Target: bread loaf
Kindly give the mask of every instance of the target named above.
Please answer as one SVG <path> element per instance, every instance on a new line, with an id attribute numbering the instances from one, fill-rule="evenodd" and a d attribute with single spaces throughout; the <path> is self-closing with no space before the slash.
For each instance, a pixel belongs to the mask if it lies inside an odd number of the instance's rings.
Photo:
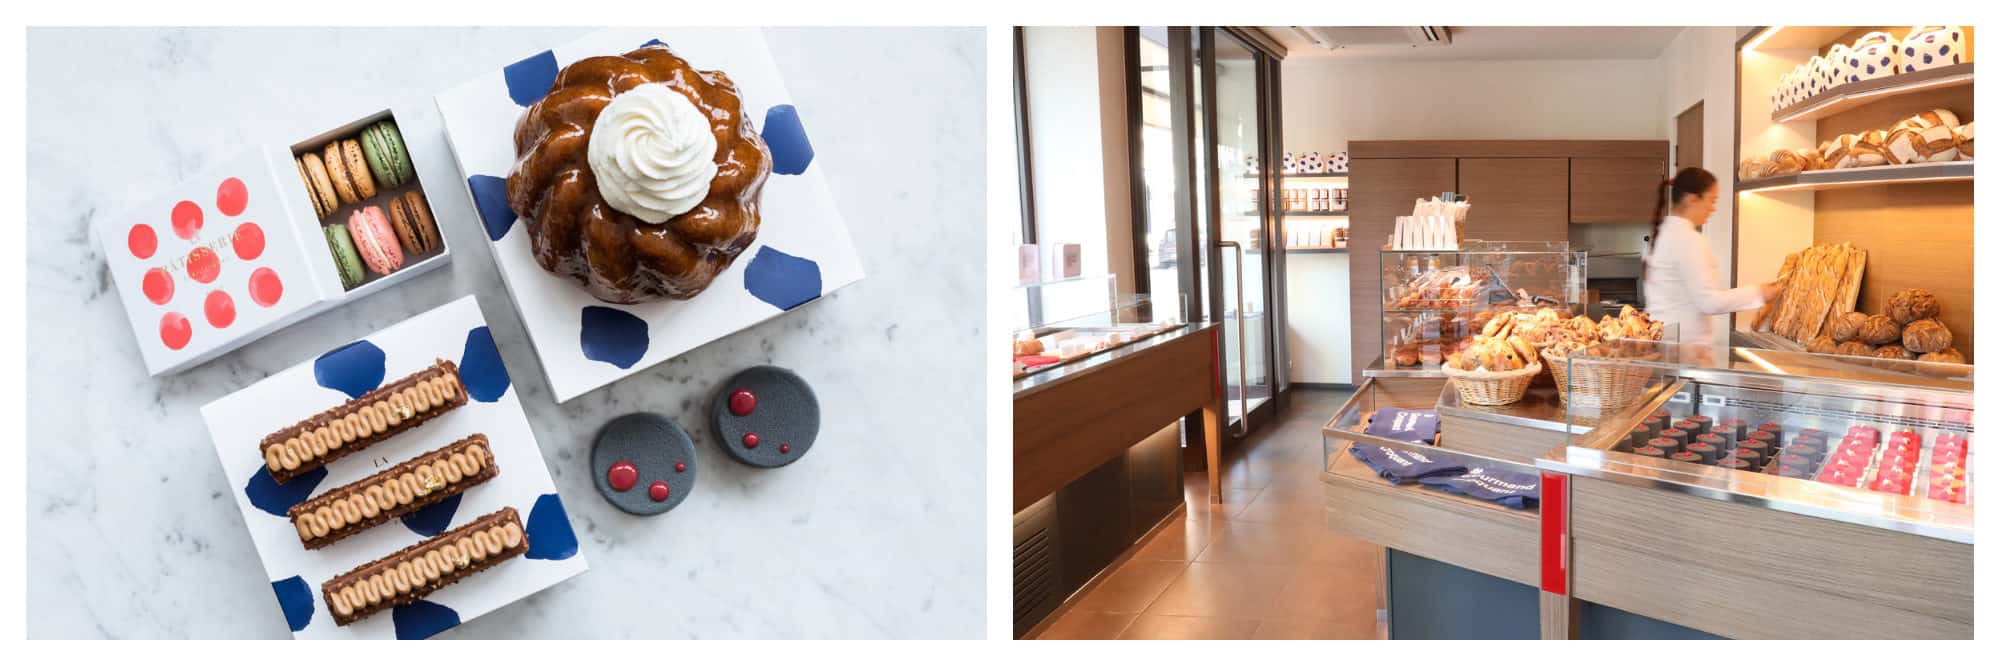
<path id="1" fill-rule="evenodd" d="M 1791 151 L 1801 163 L 1803 171 L 1811 171 L 1820 170 L 1826 168 L 1820 162 L 1819 154 L 1817 150 L 1812 148 L 1802 148 Z"/>
<path id="2" fill-rule="evenodd" d="M 1939 316 L 1941 307 L 1935 295 L 1927 290 L 1914 288 L 1899 291 L 1890 298 L 1886 311 L 1887 315 L 1899 324 L 1905 324 L 1921 319 L 1931 319 Z"/>
<path id="3" fill-rule="evenodd" d="M 1887 139 L 1887 132 L 1883 130 L 1871 130 L 1858 134 L 1849 148 L 1849 154 L 1856 167 L 1869 167 L 1889 164 L 1887 149 L 1883 145 Z"/>
<path id="4" fill-rule="evenodd" d="M 1771 162 L 1765 158 L 1752 157 L 1744 160 L 1740 166 L 1738 175 L 1744 180 L 1756 180 L 1770 177 Z"/>
<path id="5" fill-rule="evenodd" d="M 1832 354 L 1837 352 L 1838 344 L 1832 338 L 1825 336 L 1821 336 L 1814 339 L 1807 344 L 1806 349 L 1809 353 L 1825 354 Z"/>
<path id="6" fill-rule="evenodd" d="M 1955 127 L 1935 126 L 1920 130 L 1921 142 L 1914 146 L 1917 153 L 1921 154 L 1924 162 L 1937 162 L 1956 161 L 1959 153 L 1958 140 Z"/>
<path id="7" fill-rule="evenodd" d="M 1929 353 L 1942 351 L 1951 347 L 1953 340 L 1953 336 L 1949 329 L 1936 319 L 1921 319 L 1910 323 L 1904 328 L 1902 345 L 1914 353 Z"/>
<path id="8" fill-rule="evenodd" d="M 1832 138 L 1824 150 L 1820 150 L 1820 164 L 1826 164 L 1826 168 L 1854 168 L 1854 138 L 1854 134 L 1841 134 Z"/>
<path id="9" fill-rule="evenodd" d="M 1781 176 L 1797 174 L 1808 169 L 1807 163 L 1801 158 L 1801 154 L 1790 150 L 1780 149 L 1772 152 L 1768 158 L 1772 165 L 1771 176 Z"/>
<path id="10" fill-rule="evenodd" d="M 1898 127 L 1889 131 L 1885 140 L 1890 164 L 1905 164 L 1925 161 L 1927 152 L 1919 152 L 1919 147 L 1926 142 L 1918 130 L 1906 127 Z"/>
<path id="11" fill-rule="evenodd" d="M 1949 363 L 1964 364 L 1966 361 L 1962 354 L 1954 349 L 1946 349 L 1941 351 L 1922 354 L 1917 360 L 1925 362 L 1936 363 Z"/>
<path id="12" fill-rule="evenodd" d="M 1968 122 L 1957 128 L 1956 132 L 1958 141 L 1959 160 L 1973 160 L 1973 143 L 1975 122 Z"/>
<path id="13" fill-rule="evenodd" d="M 1939 126 L 1950 127 L 1955 127 L 1959 125 L 1958 117 L 1950 110 L 1939 108 L 1913 115 L 1897 122 L 1892 128 L 1922 129 Z"/>
<path id="14" fill-rule="evenodd" d="M 1897 344 L 1887 344 L 1876 348 L 1873 352 L 1873 356 L 1884 359 L 1905 360 L 1915 360 L 1916 354 L 1912 353 L 1902 346 Z"/>
<path id="15" fill-rule="evenodd" d="M 1868 319 L 1868 315 L 1858 312 L 1848 312 L 1835 315 L 1830 320 L 1828 333 L 1835 344 L 1855 339 L 1862 324 Z"/>
<path id="16" fill-rule="evenodd" d="M 1840 343 L 1836 349 L 1837 353 L 1850 356 L 1872 356 L 1874 347 L 1858 341 L 1852 340 L 1851 341 Z"/>
<path id="17" fill-rule="evenodd" d="M 1878 314 L 1870 317 L 1859 327 L 1857 337 L 1859 341 L 1872 345 L 1879 345 L 1897 342 L 1901 339 L 1901 325 L 1888 316 Z"/>

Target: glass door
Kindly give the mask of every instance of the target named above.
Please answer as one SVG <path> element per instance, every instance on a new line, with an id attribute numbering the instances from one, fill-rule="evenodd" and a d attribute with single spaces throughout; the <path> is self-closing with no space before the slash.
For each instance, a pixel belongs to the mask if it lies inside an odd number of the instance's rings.
<path id="1" fill-rule="evenodd" d="M 1282 329 L 1282 293 L 1272 290 L 1283 270 L 1282 255 L 1273 250 L 1278 204 L 1267 193 L 1276 190 L 1278 166 L 1266 158 L 1277 143 L 1276 58 L 1222 28 L 1128 28 L 1127 33 L 1129 119 L 1133 141 L 1135 257 L 1144 257 L 1139 288 L 1158 307 L 1178 306 L 1185 321 L 1216 321 L 1222 330 L 1222 378 L 1229 417 L 1225 438 L 1234 440 L 1254 430 L 1274 413 L 1284 355 L 1276 334 Z"/>
<path id="2" fill-rule="evenodd" d="M 1208 46 L 1200 52 L 1212 58 L 1213 67 L 1205 68 L 1204 77 L 1212 80 L 1204 121 L 1213 140 L 1208 143 L 1212 228 L 1216 236 L 1216 272 L 1208 281 L 1217 291 L 1210 296 L 1223 325 L 1224 384 L 1232 429 L 1243 435 L 1267 418 L 1273 410 L 1265 406 L 1275 397 L 1273 323 L 1271 302 L 1272 210 L 1267 192 L 1274 181 L 1265 151 L 1267 145 L 1265 65 L 1269 57 L 1231 31 L 1207 28 L 1202 31 Z"/>

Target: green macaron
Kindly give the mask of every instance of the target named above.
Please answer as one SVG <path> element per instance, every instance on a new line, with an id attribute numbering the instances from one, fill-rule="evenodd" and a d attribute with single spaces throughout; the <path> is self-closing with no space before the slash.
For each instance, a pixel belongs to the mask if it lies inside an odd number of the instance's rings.
<path id="1" fill-rule="evenodd" d="M 414 168 L 397 127 L 393 120 L 386 120 L 369 126 L 361 131 L 360 140 L 366 161 L 377 182 L 385 188 L 399 187 L 414 177 Z"/>
<path id="2" fill-rule="evenodd" d="M 364 278 L 363 266 L 357 250 L 345 225 L 336 223 L 324 227 L 326 238 L 332 254 L 344 289 L 351 290 L 360 284 Z"/>

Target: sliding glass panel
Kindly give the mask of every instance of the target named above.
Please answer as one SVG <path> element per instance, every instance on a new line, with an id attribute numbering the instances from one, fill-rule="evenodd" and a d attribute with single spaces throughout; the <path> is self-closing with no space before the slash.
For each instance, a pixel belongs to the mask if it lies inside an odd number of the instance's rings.
<path id="1" fill-rule="evenodd" d="M 1221 254 L 1225 371 L 1231 417 L 1233 421 L 1272 397 L 1269 339 L 1271 323 L 1267 308 L 1265 229 L 1268 224 L 1260 175 L 1264 163 L 1257 51 L 1223 30 L 1210 32 L 1215 38 L 1215 133 L 1221 240 L 1235 242 L 1241 249 L 1240 258 L 1234 248 L 1224 247 Z"/>

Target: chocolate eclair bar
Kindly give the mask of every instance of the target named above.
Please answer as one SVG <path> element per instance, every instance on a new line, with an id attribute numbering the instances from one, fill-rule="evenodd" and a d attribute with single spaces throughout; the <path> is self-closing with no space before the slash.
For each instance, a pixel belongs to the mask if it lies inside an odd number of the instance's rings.
<path id="1" fill-rule="evenodd" d="M 321 586 L 323 598 L 339 626 L 345 626 L 388 608 L 410 603 L 446 586 L 526 552 L 528 542 L 517 511 L 510 507 L 478 518 L 470 523 L 414 545 L 329 580 Z"/>
<path id="2" fill-rule="evenodd" d="M 401 463 L 364 479 L 332 490 L 293 506 L 288 513 L 306 549 L 317 549 L 397 517 L 433 504 L 495 477 L 498 471 L 486 435 L 475 434 L 467 438 Z"/>
<path id="3" fill-rule="evenodd" d="M 428 420 L 465 404 L 467 399 L 454 362 L 438 359 L 435 365 L 376 389 L 265 437 L 259 445 L 271 477 L 280 483 L 422 424 Z"/>

